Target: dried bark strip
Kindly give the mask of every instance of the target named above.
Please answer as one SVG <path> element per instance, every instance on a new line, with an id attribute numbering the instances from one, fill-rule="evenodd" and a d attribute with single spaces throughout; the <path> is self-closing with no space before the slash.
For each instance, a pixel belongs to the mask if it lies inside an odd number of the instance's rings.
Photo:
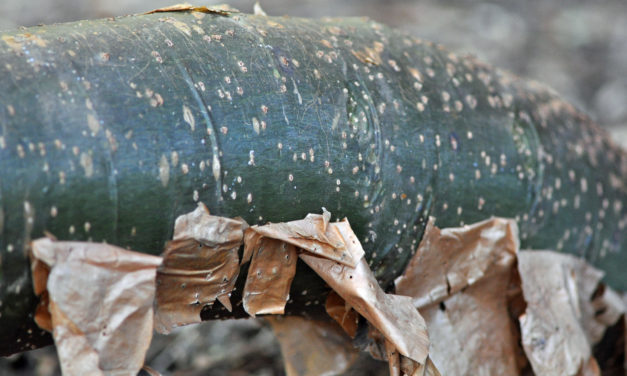
<path id="1" fill-rule="evenodd" d="M 335 292 L 331 291 L 327 297 L 325 304 L 325 308 L 330 317 L 334 319 L 351 338 L 354 338 L 357 332 L 359 316 L 355 310 L 349 305 Z"/>
<path id="2" fill-rule="evenodd" d="M 156 9 L 143 14 L 161 13 L 172 12 L 197 12 L 227 16 L 233 13 L 239 12 L 239 10 L 233 8 L 226 4 L 218 4 L 210 6 L 194 6 L 189 3 L 182 3 L 174 5 Z"/>
<path id="3" fill-rule="evenodd" d="M 591 352 L 592 341 L 599 340 L 606 328 L 598 327 L 606 322 L 611 326 L 620 316 L 619 312 L 625 312 L 624 306 L 620 307 L 620 301 L 613 298 L 611 293 L 592 299 L 602 274 L 583 260 L 572 256 L 546 251 L 522 251 L 518 257 L 518 269 L 521 277 L 523 294 L 527 304 L 527 311 L 519 318 L 522 335 L 522 344 L 535 374 L 550 375 L 598 375 L 599 371 Z M 595 313 L 594 304 L 603 304 L 611 311 L 605 317 L 602 310 Z"/>
<path id="4" fill-rule="evenodd" d="M 354 269 L 330 260 L 303 253 L 299 257 L 319 275 L 335 291 L 349 304 L 383 334 L 397 349 L 401 354 L 424 365 L 428 354 L 429 340 L 424 320 L 413 306 L 411 298 L 397 295 L 385 294 L 378 284 L 366 261 L 363 257 Z"/>
<path id="5" fill-rule="evenodd" d="M 296 248 L 292 245 L 275 239 L 265 238 L 260 238 L 258 243 L 254 247 L 254 251 L 251 264 L 247 276 L 243 299 L 244 309 L 253 317 L 257 314 L 283 314 L 286 303 L 289 297 L 290 286 L 296 272 L 297 254 Z"/>
<path id="6" fill-rule="evenodd" d="M 261 226 L 252 226 L 250 229 L 265 237 L 281 240 L 285 242 L 322 257 L 353 267 L 358 263 L 364 252 L 355 235 L 346 231 L 350 226 L 346 219 L 341 222 L 329 223 L 330 213 L 323 208 L 323 214 L 308 214 L 305 219 L 282 223 L 273 223 Z M 244 256 L 245 261 L 250 253 L 249 249 Z"/>
<path id="7" fill-rule="evenodd" d="M 152 335 L 156 269 L 162 258 L 121 249 L 107 244 L 72 242 L 59 242 L 44 238 L 32 242 L 32 261 L 36 293 L 46 291 L 49 299 L 48 311 L 62 370 L 64 375 L 75 375 L 136 374 L 142 366 Z"/>
<path id="8" fill-rule="evenodd" d="M 403 275 L 396 280 L 396 294 L 411 296 L 415 306 L 420 308 L 428 326 L 431 341 L 430 356 L 443 374 L 459 375 L 466 374 L 480 375 L 503 374 L 517 374 L 519 370 L 516 361 L 517 341 L 514 328 L 507 309 L 507 291 L 518 247 L 518 231 L 515 221 L 496 218 L 459 228 L 446 228 L 441 230 L 434 226 L 434 219 L 430 218 L 424 237 Z"/>
<path id="9" fill-rule="evenodd" d="M 415 306 L 419 308 L 438 302 L 472 285 L 494 271 L 494 268 L 505 269 L 511 267 L 519 247 L 518 228 L 513 220 L 494 218 L 463 227 L 440 229 L 434 226 L 435 219 L 430 217 L 422 240 L 415 254 L 401 276 L 395 280 L 397 293 L 413 297 Z"/>
<path id="10" fill-rule="evenodd" d="M 304 251 L 298 256 L 330 285 L 333 290 L 352 307 L 369 321 L 402 355 L 411 359 L 421 365 L 425 365 L 428 354 L 428 337 L 424 320 L 413 306 L 410 298 L 387 294 L 383 292 L 364 258 L 364 251 L 346 219 L 341 222 L 329 223 L 330 213 L 323 208 L 323 215 L 309 214 L 302 220 L 251 227 L 247 232 L 244 261 L 254 254 L 251 268 L 255 267 L 256 271 L 249 272 L 249 278 L 256 273 L 269 273 L 268 266 L 272 257 L 270 253 L 256 253 L 257 243 L 264 239 L 250 232 L 253 231 L 264 237 L 275 239 L 299 247 Z M 244 305 L 250 307 L 253 295 L 244 293 Z M 266 294 L 260 294 L 253 296 L 261 301 Z"/>
<path id="11" fill-rule="evenodd" d="M 174 327 L 201 322 L 200 313 L 204 305 L 211 304 L 217 299 L 230 310 L 231 306 L 228 296 L 232 291 L 239 273 L 239 260 L 238 251 L 243 241 L 243 235 L 246 225 L 244 221 L 210 215 L 206 207 L 202 203 L 192 212 L 178 217 L 175 223 L 173 241 L 167 245 L 163 255 L 163 262 L 159 267 L 157 273 L 157 290 L 156 297 L 155 328 L 158 332 L 168 334 Z"/>

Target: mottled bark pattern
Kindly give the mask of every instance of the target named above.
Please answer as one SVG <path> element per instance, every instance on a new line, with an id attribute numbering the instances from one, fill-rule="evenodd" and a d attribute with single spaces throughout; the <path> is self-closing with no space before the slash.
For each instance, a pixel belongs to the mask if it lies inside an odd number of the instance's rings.
<path id="1" fill-rule="evenodd" d="M 400 273 L 420 241 L 428 216 L 436 217 L 439 228 L 473 223 L 494 215 L 518 219 L 523 247 L 555 249 L 582 255 L 606 271 L 609 284 L 624 289 L 627 285 L 622 269 L 627 263 L 625 244 L 627 159 L 590 120 L 540 86 L 523 82 L 468 58 L 460 58 L 438 47 L 364 19 L 318 20 L 182 12 L 145 15 L 40 27 L 0 35 L 0 355 L 39 346 L 49 340 L 31 321 L 35 304 L 24 246 L 47 230 L 62 240 L 93 240 L 158 255 L 171 237 L 175 218 L 205 202 L 213 215 L 244 218 L 250 225 L 293 220 L 325 207 L 338 218 L 347 217 L 365 249 L 367 260 L 384 288 Z M 323 311 L 327 288 L 311 271 L 299 264 L 286 312 Z M 241 311 L 242 277 L 232 298 L 235 314 Z M 203 318 L 221 317 L 224 311 L 204 309 Z"/>

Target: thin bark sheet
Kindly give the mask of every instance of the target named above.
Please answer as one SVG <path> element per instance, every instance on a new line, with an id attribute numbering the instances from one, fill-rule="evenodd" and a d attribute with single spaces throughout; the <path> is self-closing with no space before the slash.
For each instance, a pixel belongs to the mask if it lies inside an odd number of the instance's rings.
<path id="1" fill-rule="evenodd" d="M 592 355 L 590 341 L 600 337 L 604 331 L 596 327 L 604 320 L 610 322 L 619 316 L 615 313 L 609 313 L 605 319 L 601 310 L 595 315 L 591 300 L 602 274 L 584 261 L 573 256 L 545 251 L 524 251 L 519 253 L 518 267 L 522 282 L 522 291 L 527 304 L 527 311 L 519 318 L 522 335 L 522 344 L 535 373 L 545 375 L 598 375 L 598 367 Z M 614 300 L 609 294 L 604 300 L 609 308 Z M 592 326 L 590 321 L 597 321 Z"/>
<path id="2" fill-rule="evenodd" d="M 243 241 L 243 235 L 246 225 L 243 221 L 210 215 L 207 209 L 202 203 L 195 211 L 178 217 L 175 223 L 173 241 L 168 244 L 163 254 L 163 263 L 158 267 L 155 319 L 155 328 L 158 332 L 168 334 L 174 327 L 201 322 L 200 313 L 204 305 L 212 304 L 217 299 L 230 310 L 229 295 L 233 289 L 239 272 L 239 260 L 238 251 Z"/>
<path id="3" fill-rule="evenodd" d="M 297 256 L 296 248 L 292 245 L 275 239 L 265 238 L 258 238 L 259 242 L 253 246 L 254 250 L 244 289 L 243 300 L 243 306 L 247 313 L 254 317 L 257 314 L 283 314 L 286 303 L 288 299 L 291 284 L 296 272 Z"/>
<path id="4" fill-rule="evenodd" d="M 346 219 L 340 222 L 329 223 L 331 214 L 325 210 L 323 214 L 308 214 L 305 219 L 281 223 L 272 223 L 261 226 L 253 226 L 249 229 L 262 236 L 280 240 L 322 257 L 353 267 L 357 265 L 358 261 L 365 254 L 352 230 L 346 231 L 351 228 Z M 251 251 L 248 247 L 244 254 L 243 260 L 247 260 Z M 251 238 L 255 236 L 251 234 Z"/>
<path id="5" fill-rule="evenodd" d="M 304 250 L 299 257 L 327 282 L 336 293 L 383 334 L 398 350 L 403 355 L 424 366 L 428 354 L 428 337 L 424 320 L 413 306 L 410 298 L 384 293 L 364 258 L 364 250 L 346 219 L 340 222 L 329 223 L 331 215 L 323 207 L 323 215 L 308 214 L 305 219 L 283 223 L 269 224 L 262 226 L 251 226 L 247 232 L 244 257 L 246 261 L 254 252 L 256 243 L 260 241 L 260 237 L 249 232 L 253 231 L 263 237 L 275 239 L 291 244 Z"/>
<path id="6" fill-rule="evenodd" d="M 357 332 L 359 316 L 356 311 L 341 298 L 335 291 L 331 291 L 327 297 L 325 304 L 325 309 L 328 315 L 335 320 L 350 337 L 354 338 Z"/>
<path id="7" fill-rule="evenodd" d="M 301 317 L 292 316 L 280 317 L 270 316 L 266 318 L 270 323 L 279 342 L 284 361 L 286 374 L 290 376 L 304 376 L 335 375 L 344 373 L 357 358 L 358 351 L 353 347 L 351 339 L 347 336 L 339 326 L 334 323 L 309 320 Z"/>
<path id="8" fill-rule="evenodd" d="M 43 286 L 42 265 L 36 266 L 36 292 L 45 288 L 48 293 L 51 324 L 62 370 L 64 375 L 97 375 L 136 374 L 142 367 L 145 355 L 152 337 L 153 323 L 153 302 L 155 294 L 155 282 L 156 268 L 162 262 L 160 257 L 138 253 L 99 243 L 59 242 L 44 238 L 32 242 L 33 264 L 43 263 L 49 267 L 49 275 Z"/>
<path id="9" fill-rule="evenodd" d="M 145 13 L 146 14 L 160 13 L 171 12 L 198 12 L 203 13 L 216 14 L 226 16 L 230 14 L 239 12 L 237 9 L 233 8 L 226 4 L 218 4 L 210 6 L 195 6 L 188 3 L 179 3 L 174 5 L 156 9 Z"/>
<path id="10" fill-rule="evenodd" d="M 459 228 L 437 229 L 430 218 L 421 243 L 402 276 L 396 280 L 396 294 L 410 296 L 426 320 L 431 340 L 430 357 L 442 373 L 448 375 L 511 375 L 519 373 L 516 361 L 516 339 L 507 308 L 507 290 L 518 247 L 518 231 L 514 220 L 496 218 Z"/>
<path id="11" fill-rule="evenodd" d="M 419 308 L 438 302 L 472 285 L 483 278 L 496 268 L 503 269 L 511 266 L 519 246 L 518 229 L 514 221 L 501 218 L 495 218 L 462 227 L 440 229 L 434 226 L 434 219 L 430 218 L 422 240 L 416 252 L 401 277 L 397 278 L 395 282 L 397 293 L 410 296 L 414 299 L 414 305 Z"/>
<path id="12" fill-rule="evenodd" d="M 429 339 L 424 320 L 417 309 L 413 307 L 411 298 L 397 295 L 387 294 L 381 289 L 376 280 L 365 259 L 361 258 L 356 267 L 352 268 L 333 261 L 306 253 L 301 253 L 300 258 L 318 274 L 336 292 L 352 307 L 382 333 L 386 339 L 390 341 L 402 355 L 406 356 L 421 364 L 425 364 L 428 355 Z"/>

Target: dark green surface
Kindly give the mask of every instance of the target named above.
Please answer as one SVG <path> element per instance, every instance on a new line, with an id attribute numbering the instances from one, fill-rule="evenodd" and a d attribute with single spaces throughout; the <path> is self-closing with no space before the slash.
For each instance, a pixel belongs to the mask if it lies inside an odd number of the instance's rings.
<path id="1" fill-rule="evenodd" d="M 27 317 L 35 306 L 24 245 L 48 231 L 60 239 L 101 241 L 159 255 L 172 230 L 174 219 L 204 201 L 214 215 L 241 216 L 250 224 L 294 220 L 325 207 L 337 218 L 348 217 L 382 286 L 389 287 L 411 256 L 420 239 L 427 216 L 435 216 L 439 227 L 459 226 L 494 216 L 518 218 L 523 248 L 555 249 L 581 255 L 606 271 L 609 284 L 623 290 L 627 285 L 623 269 L 627 263 L 625 240 L 627 156 L 611 144 L 601 130 L 551 92 L 485 66 L 470 58 L 459 58 L 438 47 L 364 19 L 318 20 L 261 17 L 239 14 L 165 13 L 33 28 L 0 35 L 0 311 L 0 355 L 49 342 Z M 298 313 L 324 303 L 326 287 L 305 268 L 295 278 L 288 311 Z M 222 316 L 221 311 L 206 309 L 203 318 Z"/>

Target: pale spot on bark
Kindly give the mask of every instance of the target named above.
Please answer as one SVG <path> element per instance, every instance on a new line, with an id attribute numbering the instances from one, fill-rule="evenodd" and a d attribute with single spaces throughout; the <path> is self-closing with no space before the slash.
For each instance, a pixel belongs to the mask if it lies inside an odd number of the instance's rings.
<path id="1" fill-rule="evenodd" d="M 163 186 L 165 187 L 168 185 L 170 174 L 170 166 L 168 162 L 167 158 L 163 153 L 162 155 L 159 164 L 159 177 Z"/>
<path id="2" fill-rule="evenodd" d="M 216 181 L 219 181 L 220 177 L 220 171 L 221 167 L 219 159 L 217 154 L 215 153 L 214 152 L 212 164 L 212 169 L 214 177 Z"/>
<path id="3" fill-rule="evenodd" d="M 87 124 L 93 136 L 97 135 L 100 129 L 100 125 L 98 121 L 94 115 L 92 114 L 88 114 L 87 117 Z"/>
<path id="4" fill-rule="evenodd" d="M 93 176 L 94 170 L 92 157 L 87 153 L 83 152 L 80 156 L 80 164 L 83 168 L 84 170 L 85 176 L 89 178 L 89 177 Z"/>
<path id="5" fill-rule="evenodd" d="M 253 128 L 256 134 L 259 134 L 260 132 L 260 124 L 257 118 L 253 116 L 252 121 Z"/>
<path id="6" fill-rule="evenodd" d="M 190 108 L 185 105 L 183 105 L 183 117 L 185 122 L 190 126 L 192 132 L 195 130 L 195 120 L 191 111 Z"/>

